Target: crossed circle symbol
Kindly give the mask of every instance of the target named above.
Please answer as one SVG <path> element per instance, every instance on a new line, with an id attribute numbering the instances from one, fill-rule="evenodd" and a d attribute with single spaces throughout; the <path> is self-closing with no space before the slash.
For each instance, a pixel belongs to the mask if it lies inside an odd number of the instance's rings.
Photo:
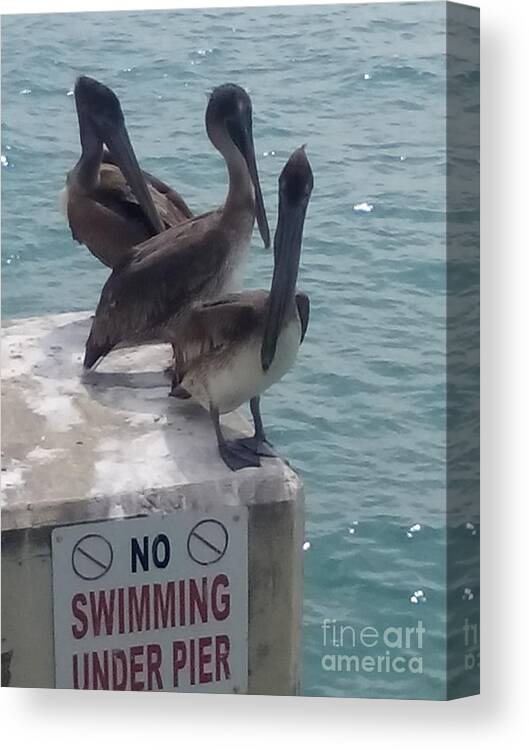
<path id="1" fill-rule="evenodd" d="M 205 519 L 194 526 L 188 536 L 187 549 L 191 559 L 201 565 L 209 565 L 217 562 L 223 557 L 227 550 L 229 537 L 227 529 L 221 522 L 214 519 Z"/>
<path id="2" fill-rule="evenodd" d="M 72 551 L 72 567 L 77 576 L 85 580 L 96 580 L 102 577 L 111 568 L 113 561 L 113 550 L 111 545 L 106 538 L 98 534 L 87 534 L 76 543 Z"/>

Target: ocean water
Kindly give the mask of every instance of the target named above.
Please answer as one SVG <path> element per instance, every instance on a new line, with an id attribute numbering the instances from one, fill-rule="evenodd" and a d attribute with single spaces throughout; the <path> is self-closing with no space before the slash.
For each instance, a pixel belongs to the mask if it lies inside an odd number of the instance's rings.
<path id="1" fill-rule="evenodd" d="M 445 694 L 446 644 L 446 388 L 445 348 L 446 284 L 445 247 L 446 102 L 445 5 L 434 3 L 98 14 L 21 16 L 2 18 L 2 307 L 4 318 L 94 308 L 107 272 L 85 248 L 74 243 L 58 207 L 58 194 L 80 151 L 71 86 L 79 73 L 89 74 L 111 85 L 121 98 L 133 144 L 144 167 L 176 187 L 197 213 L 222 203 L 227 182 L 222 160 L 206 138 L 203 121 L 207 92 L 220 83 L 234 80 L 249 89 L 254 105 L 254 134 L 262 184 L 271 227 L 275 227 L 278 173 L 294 148 L 305 142 L 316 182 L 307 217 L 299 286 L 311 296 L 311 321 L 296 367 L 262 399 L 263 414 L 270 438 L 303 475 L 306 491 L 304 654 L 303 694 L 310 695 L 439 698 Z M 272 253 L 263 249 L 256 231 L 246 274 L 246 287 L 266 287 L 271 279 Z M 454 542 L 476 564 L 480 529 L 470 510 L 457 520 Z M 461 569 L 452 595 L 475 621 L 478 583 Z M 464 70 L 462 101 L 476 72 Z M 376 659 L 358 663 L 338 656 Z M 471 213 L 465 220 L 473 226 L 478 217 Z M 462 681 L 475 679 L 471 668 Z"/>

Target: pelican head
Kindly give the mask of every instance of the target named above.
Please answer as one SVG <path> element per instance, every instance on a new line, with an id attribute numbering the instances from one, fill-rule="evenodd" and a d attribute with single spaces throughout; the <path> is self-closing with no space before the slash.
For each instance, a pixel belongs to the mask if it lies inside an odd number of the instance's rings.
<path id="1" fill-rule="evenodd" d="M 77 78 L 74 89 L 74 94 L 77 108 L 81 110 L 94 121 L 104 126 L 124 124 L 124 117 L 118 97 L 115 94 L 110 88 L 96 80 L 88 76 L 83 75 Z"/>
<path id="2" fill-rule="evenodd" d="M 279 178 L 279 211 L 278 222 L 274 244 L 274 248 L 276 253 L 283 249 L 284 245 L 279 242 L 278 232 L 286 226 L 292 227 L 292 219 L 296 217 L 298 225 L 297 229 L 301 232 L 303 227 L 303 222 L 313 187 L 313 173 L 305 151 L 305 146 L 301 146 L 293 152 L 284 167 Z M 285 220 L 285 213 L 289 215 Z"/>
<path id="3" fill-rule="evenodd" d="M 313 173 L 303 145 L 293 153 L 285 165 L 279 177 L 279 196 L 278 219 L 274 240 L 274 271 L 261 352 L 261 363 L 264 371 L 268 370 L 275 354 L 278 337 L 295 301 L 295 294 L 301 251 L 304 221 L 313 186 Z"/>
<path id="4" fill-rule="evenodd" d="M 95 136 L 100 144 L 105 144 L 121 170 L 131 189 L 144 211 L 155 232 L 163 231 L 164 227 L 154 205 L 135 155 L 126 129 L 124 115 L 118 98 L 110 88 L 96 80 L 87 76 L 80 76 L 76 81 L 74 91 L 75 99 L 81 130 L 81 140 L 83 147 Z"/>
<path id="5" fill-rule="evenodd" d="M 217 146 L 215 133 L 220 128 L 225 132 L 242 155 L 246 163 L 255 192 L 255 210 L 258 227 L 265 246 L 270 247 L 270 234 L 257 169 L 253 139 L 252 116 L 252 105 L 248 93 L 242 88 L 235 84 L 224 84 L 214 89 L 210 96 L 206 111 L 206 130 L 211 141 Z"/>

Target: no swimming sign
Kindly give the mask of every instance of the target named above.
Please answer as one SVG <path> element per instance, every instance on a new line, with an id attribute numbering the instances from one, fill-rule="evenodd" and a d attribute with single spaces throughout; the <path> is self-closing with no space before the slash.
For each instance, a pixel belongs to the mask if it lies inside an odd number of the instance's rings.
<path id="1" fill-rule="evenodd" d="M 54 604 L 55 682 L 57 688 L 201 692 L 243 692 L 247 685 L 248 584 L 247 579 L 247 510 L 224 508 L 211 514 L 191 510 L 128 520 L 118 520 L 56 528 L 52 535 Z"/>

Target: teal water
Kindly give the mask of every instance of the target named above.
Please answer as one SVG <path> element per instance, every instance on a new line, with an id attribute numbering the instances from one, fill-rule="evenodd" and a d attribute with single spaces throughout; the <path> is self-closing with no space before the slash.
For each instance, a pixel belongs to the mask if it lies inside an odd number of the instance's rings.
<path id="1" fill-rule="evenodd" d="M 256 149 L 271 227 L 275 225 L 278 173 L 294 147 L 306 142 L 316 182 L 307 218 L 299 286 L 310 295 L 312 308 L 308 334 L 295 369 L 263 399 L 263 413 L 270 437 L 304 476 L 307 504 L 305 556 L 304 695 L 440 698 L 444 693 L 446 605 L 445 457 L 445 318 L 446 296 L 445 241 L 445 65 L 444 4 L 383 5 L 3 17 L 2 30 L 2 305 L 5 318 L 94 308 L 107 272 L 83 247 L 74 243 L 58 208 L 58 193 L 79 152 L 72 88 L 75 77 L 82 72 L 107 82 L 120 95 L 135 148 L 144 167 L 178 188 L 196 212 L 220 205 L 227 184 L 222 160 L 209 143 L 202 126 L 207 92 L 216 85 L 231 80 L 246 86 L 253 99 Z M 261 247 L 256 231 L 246 276 L 246 286 L 268 286 L 273 256 Z M 460 518 L 457 541 L 476 560 L 479 532 L 474 517 Z M 462 577 L 454 594 L 475 618 L 476 584 Z M 375 666 L 344 661 L 339 671 L 336 655 L 375 656 Z M 408 643 L 399 644 L 399 629 L 410 628 Z"/>

